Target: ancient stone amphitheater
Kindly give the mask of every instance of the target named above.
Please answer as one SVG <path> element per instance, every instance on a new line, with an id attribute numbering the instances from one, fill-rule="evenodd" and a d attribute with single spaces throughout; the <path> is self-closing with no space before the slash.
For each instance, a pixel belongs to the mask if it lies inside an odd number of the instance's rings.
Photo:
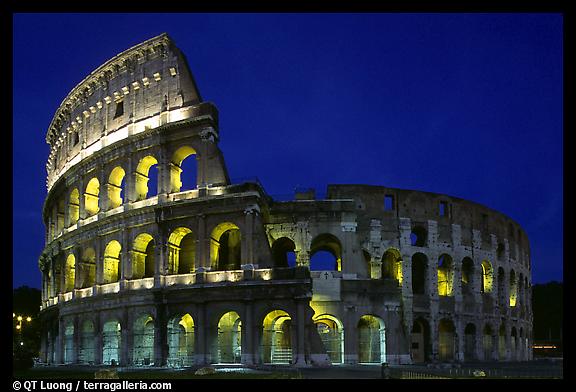
<path id="1" fill-rule="evenodd" d="M 38 263 L 42 273 L 42 361 L 53 364 L 115 364 L 121 366 L 187 366 L 217 364 L 320 366 L 361 363 L 390 364 L 484 360 L 531 360 L 532 321 L 529 242 L 523 229 L 509 217 L 476 203 L 441 194 L 366 185 L 328 185 L 325 198 L 316 197 L 314 190 L 296 192 L 290 200 L 274 200 L 257 181 L 231 182 L 219 146 L 218 109 L 211 103 L 202 100 L 184 56 L 165 33 L 116 55 L 80 82 L 64 99 L 48 128 L 47 195 L 42 213 L 46 228 L 45 247 Z"/>

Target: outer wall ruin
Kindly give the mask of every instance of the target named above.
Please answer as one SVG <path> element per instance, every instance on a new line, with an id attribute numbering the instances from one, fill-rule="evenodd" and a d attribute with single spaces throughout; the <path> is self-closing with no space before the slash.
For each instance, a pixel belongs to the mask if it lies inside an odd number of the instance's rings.
<path id="1" fill-rule="evenodd" d="M 507 216 L 470 201 L 439 194 L 367 185 L 328 185 L 326 198 L 316 198 L 313 191 L 297 193 L 292 201 L 273 200 L 258 182 L 231 183 L 219 146 L 218 111 L 212 103 L 202 101 L 184 56 L 165 33 L 120 53 L 93 72 L 67 95 L 55 115 L 45 139 L 52 149 L 47 164 L 47 196 L 43 209 L 47 243 L 38 263 L 42 273 L 42 361 L 52 364 L 116 364 L 122 366 L 188 366 L 218 363 L 317 365 L 368 363 L 396 364 L 485 360 L 519 361 L 532 359 L 532 324 L 529 240 L 521 227 Z M 191 174 L 196 183 L 186 184 L 185 174 Z"/>

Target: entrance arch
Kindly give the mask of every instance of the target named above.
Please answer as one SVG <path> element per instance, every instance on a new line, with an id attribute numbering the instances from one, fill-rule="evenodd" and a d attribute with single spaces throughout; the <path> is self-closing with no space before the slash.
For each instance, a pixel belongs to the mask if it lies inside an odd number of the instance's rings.
<path id="1" fill-rule="evenodd" d="M 154 365 L 154 319 L 149 315 L 143 315 L 134 321 L 133 326 L 133 354 L 132 363 L 136 366 L 145 366 Z"/>
<path id="2" fill-rule="evenodd" d="M 263 357 L 262 360 L 264 364 L 290 364 L 293 358 L 292 351 L 292 333 L 291 318 L 289 314 L 282 310 L 274 310 L 267 314 L 263 321 L 262 352 Z"/>
<path id="3" fill-rule="evenodd" d="M 233 223 L 229 222 L 224 222 L 215 227 L 211 235 L 211 265 L 213 270 L 221 271 L 226 270 L 239 270 L 241 267 L 241 233 L 239 227 Z"/>
<path id="4" fill-rule="evenodd" d="M 242 346 L 241 335 L 242 328 L 240 316 L 235 311 L 231 311 L 224 314 L 220 319 L 218 325 L 218 338 L 217 342 L 218 346 L 217 357 L 217 363 L 241 363 Z"/>
<path id="5" fill-rule="evenodd" d="M 369 315 L 363 315 L 358 322 L 358 359 L 359 363 L 381 363 L 386 362 L 385 339 L 385 328 L 383 320 L 377 316 Z"/>
<path id="6" fill-rule="evenodd" d="M 328 314 L 323 314 L 314 318 L 314 322 L 323 344 L 332 364 L 342 364 L 344 361 L 344 331 L 342 322 L 337 318 Z"/>
<path id="7" fill-rule="evenodd" d="M 454 361 L 455 341 L 455 330 L 454 325 L 452 321 L 448 319 L 441 319 L 438 326 L 438 339 L 439 337 L 438 347 L 439 361 Z"/>
<path id="8" fill-rule="evenodd" d="M 185 367 L 192 366 L 194 362 L 195 327 L 193 319 L 188 313 L 181 316 L 173 317 L 168 323 L 167 327 L 168 351 L 167 365 L 171 367 Z"/>
<path id="9" fill-rule="evenodd" d="M 103 325 L 102 340 L 102 363 L 108 365 L 116 365 L 120 364 L 121 336 L 121 328 L 120 323 L 116 320 L 109 320 Z"/>

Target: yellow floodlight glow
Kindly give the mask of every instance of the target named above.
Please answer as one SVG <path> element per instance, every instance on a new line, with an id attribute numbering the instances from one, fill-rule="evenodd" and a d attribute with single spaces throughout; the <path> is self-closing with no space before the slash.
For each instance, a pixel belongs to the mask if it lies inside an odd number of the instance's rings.
<path id="1" fill-rule="evenodd" d="M 18 316 L 17 319 L 18 321 L 22 321 L 22 316 Z"/>
<path id="2" fill-rule="evenodd" d="M 32 319 L 29 315 L 26 319 L 27 322 L 31 322 Z"/>

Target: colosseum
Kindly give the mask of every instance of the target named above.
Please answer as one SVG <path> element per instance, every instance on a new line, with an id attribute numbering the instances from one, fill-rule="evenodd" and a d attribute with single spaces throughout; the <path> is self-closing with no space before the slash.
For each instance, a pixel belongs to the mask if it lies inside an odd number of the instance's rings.
<path id="1" fill-rule="evenodd" d="M 45 138 L 51 149 L 47 162 L 47 195 L 42 210 L 46 229 L 45 246 L 38 263 L 42 274 L 42 329 L 41 361 L 50 364 L 83 364 L 128 366 L 183 367 L 223 364 L 305 366 L 331 366 L 341 364 L 406 364 L 492 360 L 511 361 L 531 360 L 532 324 L 529 240 L 521 227 L 509 217 L 479 204 L 447 195 L 369 185 L 327 185 L 326 197 L 317 197 L 314 189 L 296 191 L 289 200 L 275 200 L 258 181 L 231 182 L 219 143 L 218 111 L 214 104 L 202 100 L 185 57 L 165 33 L 118 54 L 92 72 L 67 95 L 55 113 Z"/>

